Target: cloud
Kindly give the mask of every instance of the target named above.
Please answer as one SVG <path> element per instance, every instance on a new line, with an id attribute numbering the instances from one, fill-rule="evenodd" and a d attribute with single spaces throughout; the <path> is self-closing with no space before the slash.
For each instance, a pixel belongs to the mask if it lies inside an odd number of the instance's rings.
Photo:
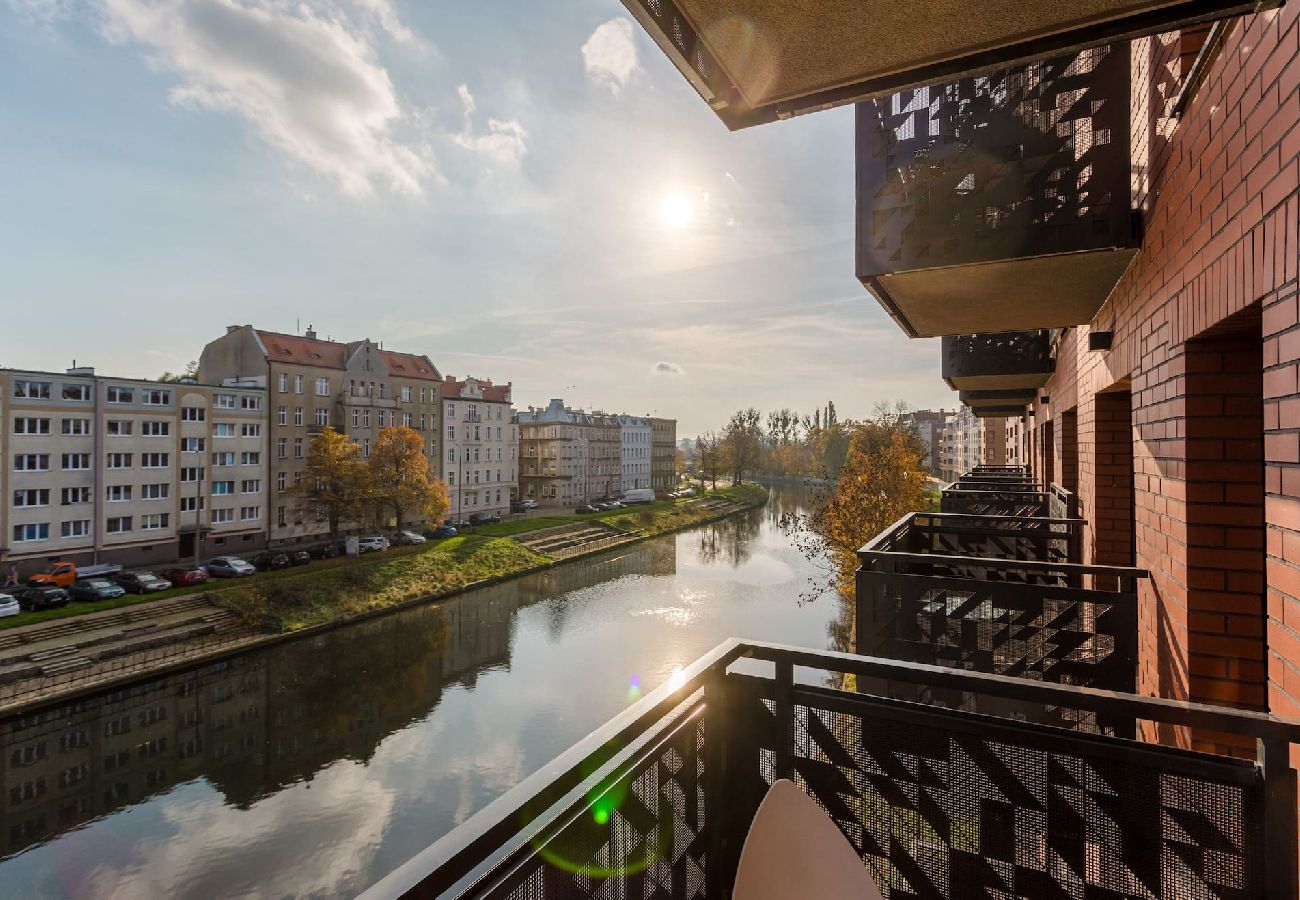
<path id="1" fill-rule="evenodd" d="M 657 361 L 652 370 L 654 374 L 659 375 L 681 376 L 685 374 L 683 369 L 679 364 L 665 361 Z"/>
<path id="2" fill-rule="evenodd" d="M 467 85 L 461 84 L 457 89 L 464 108 L 464 123 L 461 131 L 451 136 L 454 143 L 497 165 L 508 167 L 517 166 L 527 152 L 527 132 L 516 119 L 488 118 L 486 134 L 478 132 L 473 121 L 477 105 Z"/>
<path id="3" fill-rule="evenodd" d="M 637 48 L 633 36 L 633 26 L 629 18 L 619 17 L 605 22 L 596 28 L 581 49 L 585 70 L 596 84 L 607 88 L 616 96 L 640 68 Z"/>
<path id="4" fill-rule="evenodd" d="M 7 0 L 7 4 L 14 13 L 21 19 L 31 24 L 38 25 L 47 25 L 68 18 L 72 11 L 72 0 Z"/>

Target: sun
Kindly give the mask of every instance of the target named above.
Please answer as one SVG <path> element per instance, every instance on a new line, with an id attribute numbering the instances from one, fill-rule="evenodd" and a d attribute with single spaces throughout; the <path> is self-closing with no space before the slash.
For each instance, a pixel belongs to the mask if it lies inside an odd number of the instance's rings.
<path id="1" fill-rule="evenodd" d="M 683 192 L 677 191 L 663 197 L 660 203 L 659 212 L 661 222 L 668 227 L 680 229 L 688 227 L 691 223 L 695 214 L 695 204 L 692 198 Z"/>

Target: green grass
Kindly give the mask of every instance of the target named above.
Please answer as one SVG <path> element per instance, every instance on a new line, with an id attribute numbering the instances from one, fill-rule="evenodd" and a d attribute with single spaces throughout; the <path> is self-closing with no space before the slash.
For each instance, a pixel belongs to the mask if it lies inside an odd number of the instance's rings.
<path id="1" fill-rule="evenodd" d="M 446 593 L 488 578 L 515 574 L 545 564 L 549 559 L 507 539 L 468 534 L 404 553 L 391 553 L 346 565 L 285 573 L 279 578 L 256 583 L 249 579 L 211 593 L 215 599 L 242 615 L 247 622 L 269 631 L 292 631 L 391 607 L 413 599 Z"/>

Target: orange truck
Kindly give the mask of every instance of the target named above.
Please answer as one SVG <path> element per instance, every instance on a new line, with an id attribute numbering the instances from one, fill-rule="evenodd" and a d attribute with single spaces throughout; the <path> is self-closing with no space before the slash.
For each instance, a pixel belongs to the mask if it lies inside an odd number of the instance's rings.
<path id="1" fill-rule="evenodd" d="M 79 568 L 73 562 L 59 561 L 51 564 L 48 568 L 29 577 L 28 584 L 34 586 L 54 586 L 67 588 L 80 579 L 96 577 L 111 577 L 121 572 L 121 565 L 99 564 Z"/>

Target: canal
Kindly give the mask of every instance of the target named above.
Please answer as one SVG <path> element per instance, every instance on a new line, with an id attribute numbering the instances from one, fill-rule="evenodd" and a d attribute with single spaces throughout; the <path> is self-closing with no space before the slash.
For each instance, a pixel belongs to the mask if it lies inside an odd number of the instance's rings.
<path id="1" fill-rule="evenodd" d="M 820 570 L 801 556 L 778 527 L 781 515 L 803 510 L 808 498 L 801 488 L 781 487 L 762 510 L 451 599 L 1 722 L 5 856 L 0 863 L 0 895 L 90 898 L 351 896 L 386 874 L 722 639 L 735 636 L 826 648 L 839 605 L 831 596 L 800 602 Z"/>

